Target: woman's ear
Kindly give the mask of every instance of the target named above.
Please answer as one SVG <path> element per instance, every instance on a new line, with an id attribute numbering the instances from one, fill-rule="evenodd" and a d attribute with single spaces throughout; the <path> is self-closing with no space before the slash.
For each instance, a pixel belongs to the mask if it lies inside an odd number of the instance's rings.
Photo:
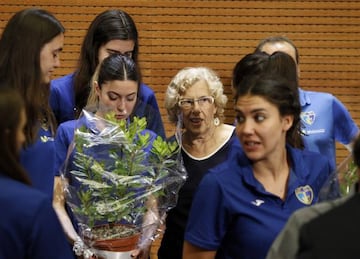
<path id="1" fill-rule="evenodd" d="M 283 125 L 283 129 L 284 131 L 288 131 L 292 126 L 293 125 L 294 117 L 293 115 L 286 115 L 282 117 Z"/>
<path id="2" fill-rule="evenodd" d="M 93 83 L 93 90 L 96 95 L 100 95 L 100 92 L 101 90 L 97 81 L 94 80 Z"/>

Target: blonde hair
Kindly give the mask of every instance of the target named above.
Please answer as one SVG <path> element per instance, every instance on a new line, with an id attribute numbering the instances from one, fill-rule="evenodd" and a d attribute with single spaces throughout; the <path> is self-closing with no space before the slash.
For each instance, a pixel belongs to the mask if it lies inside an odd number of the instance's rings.
<path id="1" fill-rule="evenodd" d="M 221 122 L 223 122 L 224 116 L 224 109 L 228 100 L 226 95 L 223 92 L 223 85 L 220 79 L 212 69 L 205 67 L 188 67 L 179 71 L 174 77 L 168 86 L 166 91 L 165 98 L 165 107 L 167 110 L 169 121 L 176 124 L 178 121 L 178 115 L 180 111 L 180 107 L 178 106 L 178 102 L 181 96 L 189 88 L 197 82 L 201 80 L 205 81 L 209 89 L 211 94 L 214 98 L 214 103 L 217 108 L 217 112 L 214 116 L 215 118 L 219 118 Z"/>
<path id="2" fill-rule="evenodd" d="M 96 107 L 98 106 L 99 98 L 96 93 L 96 90 L 94 84 L 98 82 L 100 67 L 101 67 L 101 63 L 100 62 L 97 66 L 95 71 L 90 81 L 90 92 L 87 101 L 86 106 L 89 107 Z"/>

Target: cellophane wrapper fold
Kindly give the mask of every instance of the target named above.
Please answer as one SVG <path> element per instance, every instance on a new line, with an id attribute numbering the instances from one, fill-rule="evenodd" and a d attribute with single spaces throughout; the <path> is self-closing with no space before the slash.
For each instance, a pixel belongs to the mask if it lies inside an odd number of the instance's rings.
<path id="1" fill-rule="evenodd" d="M 320 190 L 319 199 L 321 201 L 333 200 L 338 198 L 347 196 L 355 191 L 355 185 L 358 181 L 358 177 L 357 168 L 354 162 L 353 158 L 351 154 L 349 154 L 337 167 L 335 171 L 330 175 L 324 185 Z"/>
<path id="2" fill-rule="evenodd" d="M 84 109 L 75 128 L 73 140 L 69 148 L 67 157 L 62 172 L 63 184 L 68 211 L 78 232 L 79 238 L 75 243 L 74 250 L 78 255 L 84 255 L 90 251 L 96 251 L 96 241 L 106 239 L 113 240 L 126 234 L 139 234 L 140 237 L 136 247 L 141 249 L 149 245 L 158 235 L 168 210 L 176 205 L 179 190 L 185 181 L 187 176 L 181 157 L 180 141 L 169 142 L 146 129 L 146 119 L 134 117 L 130 122 L 125 120 L 117 121 L 111 111 L 103 119 Z"/>

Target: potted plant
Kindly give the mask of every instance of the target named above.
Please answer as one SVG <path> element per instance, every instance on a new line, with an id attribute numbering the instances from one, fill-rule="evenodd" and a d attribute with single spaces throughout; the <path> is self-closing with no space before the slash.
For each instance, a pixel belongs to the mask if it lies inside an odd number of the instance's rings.
<path id="1" fill-rule="evenodd" d="M 340 190 L 341 196 L 345 196 L 349 194 L 354 184 L 358 182 L 358 177 L 357 168 L 353 160 L 353 158 L 351 154 L 349 154 L 339 165 L 337 168 L 337 172 L 339 180 Z"/>
<path id="2" fill-rule="evenodd" d="M 176 204 L 177 193 L 186 178 L 186 174 L 181 162 L 178 143 L 174 142 L 167 142 L 158 136 L 154 139 L 152 135 L 146 131 L 146 119 L 134 117 L 131 124 L 124 120 L 116 121 L 112 113 L 108 114 L 105 119 L 97 117 L 91 113 L 84 111 L 80 126 L 74 131 L 73 149 L 66 163 L 66 170 L 73 180 L 72 185 L 65 185 L 66 200 L 79 225 L 80 249 L 81 253 L 88 246 L 97 256 L 109 258 L 116 252 L 116 258 L 119 258 L 119 252 L 127 252 L 147 244 L 155 238 L 157 228 L 165 216 L 166 211 Z M 134 243 L 123 245 L 118 243 L 130 241 Z"/>
<path id="3" fill-rule="evenodd" d="M 331 174 L 326 182 L 320 191 L 320 201 L 331 200 L 345 196 L 349 194 L 354 186 L 354 184 L 358 182 L 358 177 L 357 168 L 354 162 L 351 154 L 349 154 L 337 167 L 335 171 Z"/>

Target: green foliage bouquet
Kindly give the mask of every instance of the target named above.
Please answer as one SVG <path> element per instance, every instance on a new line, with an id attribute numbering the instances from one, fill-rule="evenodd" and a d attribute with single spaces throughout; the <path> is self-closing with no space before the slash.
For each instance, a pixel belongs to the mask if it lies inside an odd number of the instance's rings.
<path id="1" fill-rule="evenodd" d="M 336 170 L 331 174 L 327 181 L 322 188 L 320 192 L 320 197 L 321 201 L 330 200 L 346 196 L 351 193 L 354 186 L 354 184 L 358 182 L 358 177 L 357 168 L 354 162 L 351 153 L 337 166 Z"/>
<path id="2" fill-rule="evenodd" d="M 64 175 L 69 181 L 65 184 L 66 202 L 79 226 L 80 247 L 76 247 L 80 254 L 84 249 L 83 245 L 92 248 L 99 249 L 95 242 L 101 240 L 113 240 L 136 234 L 140 237 L 137 246 L 142 247 L 155 238 L 159 224 L 161 224 L 168 210 L 176 205 L 178 191 L 186 179 L 186 172 L 183 167 L 178 142 L 168 142 L 146 129 L 146 119 L 134 117 L 131 123 L 124 120 L 116 121 L 112 113 L 107 114 L 105 118 L 100 118 L 89 112 L 84 110 L 74 133 L 74 137 L 65 166 Z M 113 251 L 108 243 L 105 248 Z"/>
<path id="3" fill-rule="evenodd" d="M 337 171 L 340 187 L 340 192 L 342 196 L 348 195 L 351 191 L 351 190 L 354 186 L 354 184 L 358 182 L 358 177 L 357 168 L 353 160 L 353 158 L 351 154 L 338 166 Z"/>

